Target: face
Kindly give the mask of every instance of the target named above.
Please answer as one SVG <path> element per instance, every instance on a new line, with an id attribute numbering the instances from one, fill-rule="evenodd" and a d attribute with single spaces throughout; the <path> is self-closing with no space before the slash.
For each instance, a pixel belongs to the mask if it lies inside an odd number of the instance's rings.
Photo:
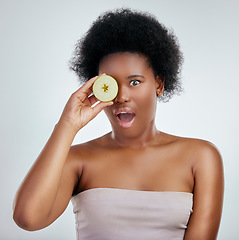
<path id="1" fill-rule="evenodd" d="M 121 135 L 125 137 L 138 137 L 146 131 L 150 131 L 153 129 L 157 102 L 157 97 L 163 93 L 163 85 L 161 79 L 157 76 L 155 80 L 154 73 L 148 62 L 146 57 L 135 53 L 123 52 L 125 53 L 117 53 L 108 55 L 102 59 L 99 65 L 99 75 L 104 73 L 111 76 L 116 79 L 119 88 L 117 97 L 114 100 L 114 104 L 104 110 L 112 126 L 113 133 Z"/>

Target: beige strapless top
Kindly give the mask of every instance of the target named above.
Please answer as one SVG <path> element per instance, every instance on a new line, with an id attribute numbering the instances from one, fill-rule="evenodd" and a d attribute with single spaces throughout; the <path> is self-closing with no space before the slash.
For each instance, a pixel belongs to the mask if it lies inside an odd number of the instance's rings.
<path id="1" fill-rule="evenodd" d="M 183 239 L 189 218 L 192 212 L 193 198 L 193 194 L 185 192 L 176 192 L 164 191 L 160 192 L 154 191 L 144 191 L 109 188 L 94 188 L 82 192 L 77 195 L 72 197 L 73 210 L 75 214 L 77 240 L 164 240 L 181 240 Z"/>

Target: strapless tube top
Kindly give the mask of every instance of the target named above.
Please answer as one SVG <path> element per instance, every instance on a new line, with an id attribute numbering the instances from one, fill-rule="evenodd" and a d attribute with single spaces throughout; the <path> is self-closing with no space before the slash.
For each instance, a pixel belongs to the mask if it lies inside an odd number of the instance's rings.
<path id="1" fill-rule="evenodd" d="M 154 191 L 144 191 L 109 188 L 95 188 L 86 190 L 71 198 L 75 215 L 76 229 L 77 240 L 164 240 L 183 240 L 189 218 L 192 212 L 193 198 L 193 194 L 185 192 L 174 192 L 164 191 L 160 192 Z"/>

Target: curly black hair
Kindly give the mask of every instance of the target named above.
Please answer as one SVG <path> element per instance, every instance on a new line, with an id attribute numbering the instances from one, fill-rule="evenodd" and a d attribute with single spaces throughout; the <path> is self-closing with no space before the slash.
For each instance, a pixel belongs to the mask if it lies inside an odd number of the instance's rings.
<path id="1" fill-rule="evenodd" d="M 99 64 L 103 57 L 111 53 L 124 52 L 138 53 L 146 56 L 154 72 L 155 76 L 159 75 L 164 81 L 164 92 L 160 99 L 166 103 L 175 93 L 179 93 L 182 89 L 180 79 L 180 75 L 183 58 L 177 39 L 172 30 L 167 29 L 165 26 L 158 22 L 154 16 L 146 12 L 134 11 L 130 9 L 121 8 L 113 11 L 106 12 L 98 17 L 94 22 L 84 37 L 77 42 L 73 57 L 70 61 L 70 69 L 76 72 L 81 82 L 82 83 L 95 76 L 98 75 L 98 70 Z"/>

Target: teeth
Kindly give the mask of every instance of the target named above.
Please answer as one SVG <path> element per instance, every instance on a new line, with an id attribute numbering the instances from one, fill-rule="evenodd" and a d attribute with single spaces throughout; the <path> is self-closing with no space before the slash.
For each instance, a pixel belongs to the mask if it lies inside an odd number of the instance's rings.
<path id="1" fill-rule="evenodd" d="M 123 114 L 127 114 L 129 112 L 121 112 L 116 115 Z"/>
<path id="2" fill-rule="evenodd" d="M 119 108 L 118 112 L 116 109 L 115 114 L 115 115 L 124 114 L 135 114 L 133 112 L 126 110 L 128 109 L 123 110 L 125 109 L 120 110 Z"/>

